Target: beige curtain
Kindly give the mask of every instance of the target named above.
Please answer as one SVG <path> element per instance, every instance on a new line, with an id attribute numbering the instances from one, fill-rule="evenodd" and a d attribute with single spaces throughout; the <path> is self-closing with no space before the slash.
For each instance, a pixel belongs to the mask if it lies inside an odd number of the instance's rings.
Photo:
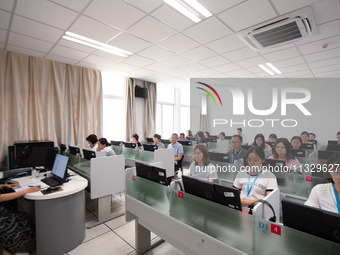
<path id="1" fill-rule="evenodd" d="M 152 137 L 156 132 L 156 116 L 157 96 L 156 83 L 144 81 L 144 87 L 148 89 L 148 97 L 145 101 L 145 107 L 144 112 L 145 110 L 144 127 L 144 136 L 145 138 Z"/>
<path id="2" fill-rule="evenodd" d="M 85 137 L 92 132 L 102 137 L 102 91 L 100 71 L 70 65 L 49 60 L 6 51 L 0 50 L 0 118 L 1 123 L 0 138 L 1 145 L 0 154 L 2 160 L 6 159 L 6 150 L 7 146 L 18 140 L 41 140 L 46 139 L 54 141 L 56 146 L 60 143 L 78 145 L 86 147 Z"/>
<path id="3" fill-rule="evenodd" d="M 127 77 L 126 80 L 126 141 L 130 141 L 130 138 L 132 134 L 136 132 L 136 121 L 135 100 L 135 83 L 136 85 L 135 79 Z"/>

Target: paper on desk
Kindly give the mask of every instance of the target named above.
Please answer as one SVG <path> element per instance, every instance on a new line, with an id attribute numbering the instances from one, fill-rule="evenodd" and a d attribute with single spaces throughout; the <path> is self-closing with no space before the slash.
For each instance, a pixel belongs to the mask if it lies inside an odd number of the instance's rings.
<path id="1" fill-rule="evenodd" d="M 28 188 L 33 186 L 40 185 L 41 189 L 45 189 L 49 187 L 48 185 L 42 182 L 36 182 L 27 184 L 21 186 L 21 188 L 14 188 L 15 192 L 16 192 L 27 189 Z"/>

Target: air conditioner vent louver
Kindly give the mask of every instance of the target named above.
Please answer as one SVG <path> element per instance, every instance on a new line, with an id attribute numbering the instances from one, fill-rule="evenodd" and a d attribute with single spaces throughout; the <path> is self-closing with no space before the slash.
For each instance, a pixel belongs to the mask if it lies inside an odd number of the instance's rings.
<path id="1" fill-rule="evenodd" d="M 316 33 L 316 27 L 313 13 L 311 8 L 307 7 L 287 15 L 278 18 L 265 23 L 260 24 L 256 26 L 239 32 L 238 35 L 239 37 L 255 50 L 261 50 L 278 46 L 305 38 L 309 37 Z"/>

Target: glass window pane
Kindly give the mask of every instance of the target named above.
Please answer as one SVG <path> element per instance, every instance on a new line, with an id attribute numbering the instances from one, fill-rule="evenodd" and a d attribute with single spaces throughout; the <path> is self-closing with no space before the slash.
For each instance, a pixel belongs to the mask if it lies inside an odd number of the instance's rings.
<path id="1" fill-rule="evenodd" d="M 113 99 L 103 98 L 103 134 L 104 136 L 108 141 L 113 140 L 120 140 L 124 141 L 125 139 L 125 125 L 126 127 L 125 118 L 125 110 L 120 110 L 125 108 L 123 99 Z"/>
<path id="2" fill-rule="evenodd" d="M 161 105 L 159 104 L 157 104 L 156 113 L 156 133 L 162 135 L 162 118 Z"/>
<path id="3" fill-rule="evenodd" d="M 180 94 L 181 92 L 181 103 L 182 105 L 186 105 L 189 106 L 190 104 L 190 89 L 186 89 L 182 88 Z"/>
<path id="4" fill-rule="evenodd" d="M 108 95 L 119 96 L 124 97 L 125 79 L 125 77 L 111 72 L 106 71 L 102 71 L 104 72 L 101 72 L 102 76 L 102 83 L 103 95 Z"/>
<path id="5" fill-rule="evenodd" d="M 184 132 L 187 132 L 185 131 L 190 129 L 190 108 L 185 106 L 182 106 L 181 109 L 181 120 L 180 124 L 181 132 L 186 133 Z"/>
<path id="6" fill-rule="evenodd" d="M 160 102 L 165 103 L 169 103 L 173 104 L 174 102 L 174 87 L 162 85 L 157 85 L 157 101 Z"/>
<path id="7" fill-rule="evenodd" d="M 171 105 L 162 105 L 162 118 L 163 116 L 162 124 L 162 128 L 163 132 L 162 137 L 164 137 L 164 139 L 169 139 L 172 133 L 173 133 L 174 123 L 174 107 Z"/>

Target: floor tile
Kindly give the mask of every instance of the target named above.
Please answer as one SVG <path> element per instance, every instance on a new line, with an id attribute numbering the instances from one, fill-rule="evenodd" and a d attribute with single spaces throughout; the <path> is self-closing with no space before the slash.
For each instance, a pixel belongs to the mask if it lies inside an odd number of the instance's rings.
<path id="1" fill-rule="evenodd" d="M 122 255 L 131 253 L 134 249 L 125 242 L 114 233 L 111 231 L 91 240 L 82 244 L 72 251 L 67 254 L 69 255 Z"/>
<path id="2" fill-rule="evenodd" d="M 167 243 L 162 243 L 151 250 L 143 254 L 146 255 L 162 255 L 166 254 L 177 255 L 185 255 L 184 253 L 177 249 L 173 246 Z"/>
<path id="3" fill-rule="evenodd" d="M 105 223 L 110 229 L 114 230 L 119 227 L 127 223 L 125 220 L 125 215 L 123 215 L 121 216 L 116 218 L 112 220 L 105 222 Z"/>
<path id="4" fill-rule="evenodd" d="M 93 217 L 86 219 L 86 227 L 85 238 L 83 242 L 83 243 L 86 242 L 103 234 L 111 231 L 110 228 L 109 228 L 104 224 L 99 225 L 89 229 L 87 229 L 87 226 L 95 222 L 97 222 L 97 218 L 93 216 Z"/>

